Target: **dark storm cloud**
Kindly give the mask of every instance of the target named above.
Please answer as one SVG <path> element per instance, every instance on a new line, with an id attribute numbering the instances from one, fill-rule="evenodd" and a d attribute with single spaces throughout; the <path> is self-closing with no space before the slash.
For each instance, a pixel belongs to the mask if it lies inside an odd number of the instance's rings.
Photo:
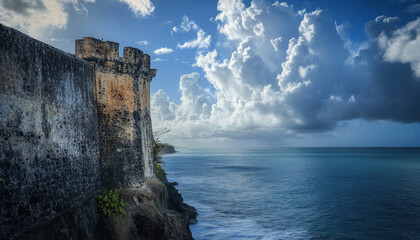
<path id="1" fill-rule="evenodd" d="M 366 67 L 361 67 L 357 70 L 363 71 L 368 75 L 362 80 L 366 81 L 359 90 L 359 94 L 360 104 L 358 104 L 358 108 L 353 110 L 355 117 L 359 116 L 363 118 L 374 120 L 382 119 L 386 119 L 404 123 L 420 121 L 420 82 L 417 81 L 411 69 L 410 64 L 406 63 L 392 63 L 383 61 L 376 56 L 374 51 L 368 49 L 361 52 L 360 56 L 357 60 L 368 64 Z"/>
<path id="2" fill-rule="evenodd" d="M 398 29 L 396 25 L 397 19 L 381 16 L 366 24 L 366 31 L 369 36 L 373 37 L 372 42 L 369 47 L 360 51 L 357 57 L 354 58 L 354 69 L 343 73 L 349 77 L 350 81 L 344 81 L 341 87 L 341 95 L 347 95 L 352 94 L 355 100 L 353 104 L 331 106 L 328 112 L 327 116 L 333 119 L 333 116 L 337 117 L 336 121 L 349 119 L 360 118 L 371 120 L 390 120 L 403 123 L 420 122 L 420 85 L 419 76 L 417 76 L 419 58 L 414 49 L 418 49 L 420 41 L 418 33 L 420 30 L 418 20 L 410 23 L 406 26 Z"/>

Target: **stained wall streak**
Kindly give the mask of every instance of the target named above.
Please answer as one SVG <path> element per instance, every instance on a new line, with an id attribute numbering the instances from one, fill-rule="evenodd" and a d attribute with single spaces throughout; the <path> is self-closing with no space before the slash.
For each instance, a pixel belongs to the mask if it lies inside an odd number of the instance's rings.
<path id="1" fill-rule="evenodd" d="M 71 210 L 82 206 L 93 198 L 101 185 L 101 171 L 99 157 L 99 139 L 97 107 L 94 100 L 96 87 L 94 83 L 95 75 L 94 66 L 87 62 L 29 37 L 15 30 L 0 25 L 0 239 L 10 239 L 30 230 L 46 224 L 54 218 Z M 115 86 L 132 87 L 122 79 Z M 124 115 L 131 110 L 127 107 L 119 114 Z"/>
<path id="2" fill-rule="evenodd" d="M 76 41 L 76 56 L 84 59 L 95 66 L 96 101 L 98 108 L 98 112 L 100 143 L 100 155 L 102 170 L 103 183 L 106 188 L 116 188 L 132 186 L 137 186 L 147 178 L 153 178 L 153 157 L 152 136 L 150 116 L 150 82 L 156 73 L 156 69 L 150 69 L 150 56 L 135 48 L 125 47 L 123 53 L 123 57 L 119 58 L 119 44 L 112 42 L 86 37 Z"/>
<path id="3" fill-rule="evenodd" d="M 140 129 L 142 129 L 142 133 L 141 137 L 143 156 L 143 161 L 145 166 L 144 169 L 144 174 L 146 178 L 153 178 L 154 174 L 153 169 L 153 135 L 151 119 L 150 112 L 150 83 L 152 79 L 156 74 L 156 70 L 152 70 L 148 76 L 145 76 L 140 79 L 140 92 L 143 93 L 141 97 L 141 104 L 140 125 Z"/>

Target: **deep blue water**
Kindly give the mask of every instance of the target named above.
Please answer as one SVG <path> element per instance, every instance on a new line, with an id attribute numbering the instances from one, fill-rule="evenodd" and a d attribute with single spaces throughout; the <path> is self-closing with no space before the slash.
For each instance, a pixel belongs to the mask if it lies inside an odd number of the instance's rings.
<path id="1" fill-rule="evenodd" d="M 420 239 L 420 148 L 281 148 L 276 149 L 206 150 L 182 150 L 178 153 L 164 156 L 169 180 L 178 182 L 178 188 L 187 203 L 196 207 L 199 213 L 197 224 L 190 226 L 195 239 L 372 239 Z"/>

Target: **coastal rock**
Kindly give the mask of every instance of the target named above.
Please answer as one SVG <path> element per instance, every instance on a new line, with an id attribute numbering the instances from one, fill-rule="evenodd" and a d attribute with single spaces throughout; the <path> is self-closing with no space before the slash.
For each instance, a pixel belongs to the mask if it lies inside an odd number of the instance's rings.
<path id="1" fill-rule="evenodd" d="M 120 197 L 127 203 L 127 216 L 117 215 L 109 217 L 101 216 L 96 233 L 95 239 L 121 239 L 168 240 L 166 239 L 188 240 L 193 239 L 189 226 L 190 221 L 192 216 L 197 216 L 197 212 L 193 213 L 191 208 L 187 212 L 187 208 L 183 206 L 183 202 L 173 190 L 169 190 L 166 185 L 159 181 L 154 181 L 150 180 L 145 182 L 140 188 L 132 188 L 119 190 Z"/>
<path id="2" fill-rule="evenodd" d="M 175 146 L 173 146 L 169 144 L 164 144 L 164 145 L 163 149 L 159 152 L 160 155 L 167 154 L 175 153 L 176 151 L 174 147 Z"/>
<path id="3" fill-rule="evenodd" d="M 181 213 L 187 214 L 187 215 L 189 219 L 192 224 L 196 222 L 196 218 L 198 214 L 196 209 L 188 204 L 184 203 L 182 196 L 179 192 L 175 187 L 178 184 L 175 182 L 166 182 L 165 184 L 169 195 L 167 201 L 168 207 L 169 209 L 173 209 Z"/>

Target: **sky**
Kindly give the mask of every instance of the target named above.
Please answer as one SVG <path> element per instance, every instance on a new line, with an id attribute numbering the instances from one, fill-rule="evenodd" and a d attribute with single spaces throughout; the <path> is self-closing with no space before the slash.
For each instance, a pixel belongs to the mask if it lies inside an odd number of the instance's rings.
<path id="1" fill-rule="evenodd" d="M 152 65 L 158 72 L 151 85 L 152 122 L 154 131 L 165 132 L 159 139 L 180 147 L 211 147 L 293 147 L 420 146 L 420 0 L 382 0 L 378 1 L 360 0 L 306 0 L 285 2 L 269 0 L 56 0 L 0 0 L 0 22 L 69 53 L 74 53 L 74 41 L 87 36 L 120 43 L 120 53 L 125 46 L 137 47 L 152 57 Z"/>

